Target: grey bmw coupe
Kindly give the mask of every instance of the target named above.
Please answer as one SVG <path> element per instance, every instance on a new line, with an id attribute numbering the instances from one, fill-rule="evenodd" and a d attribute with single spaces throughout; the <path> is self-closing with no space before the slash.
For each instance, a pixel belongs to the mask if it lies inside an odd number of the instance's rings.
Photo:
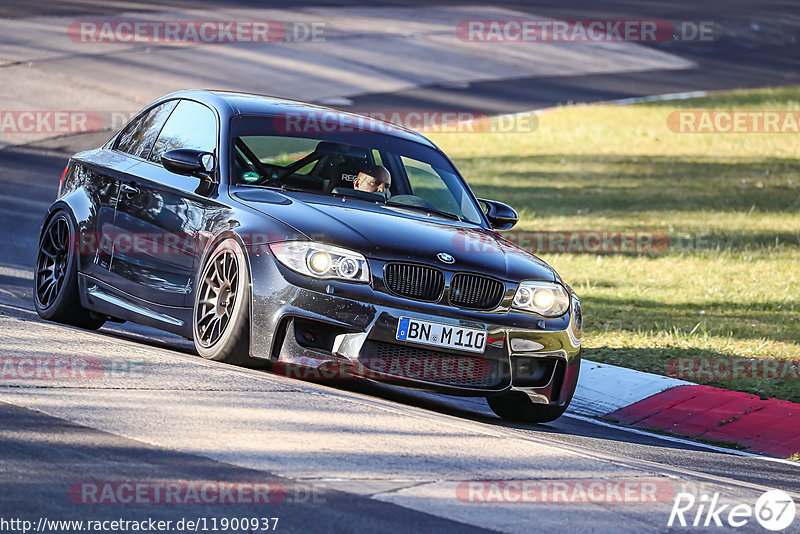
<path id="1" fill-rule="evenodd" d="M 449 158 L 429 140 L 414 131 L 358 115 L 304 103 L 248 94 L 191 90 L 170 94 L 149 105 L 102 147 L 73 155 L 64 171 L 58 193 L 43 222 L 36 269 L 35 306 L 41 318 L 97 330 L 107 321 L 142 323 L 192 339 L 201 357 L 238 364 L 266 363 L 277 369 L 344 375 L 455 395 L 483 396 L 499 417 L 540 423 L 557 419 L 569 405 L 578 379 L 581 342 L 581 306 L 578 297 L 547 263 L 503 239 L 501 232 L 517 223 L 517 213 L 504 203 L 476 198 Z"/>

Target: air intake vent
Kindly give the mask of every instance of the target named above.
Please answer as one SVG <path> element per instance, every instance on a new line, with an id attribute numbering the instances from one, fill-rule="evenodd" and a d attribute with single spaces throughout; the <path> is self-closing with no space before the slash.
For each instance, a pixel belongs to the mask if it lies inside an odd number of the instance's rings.
<path id="1" fill-rule="evenodd" d="M 365 343 L 358 361 L 371 371 L 383 375 L 451 386 L 493 388 L 506 384 L 509 379 L 509 365 L 501 361 L 474 356 L 458 355 L 402 345 L 380 342 L 369 341 Z"/>
<path id="2" fill-rule="evenodd" d="M 444 283 L 444 276 L 442 272 L 436 269 L 419 265 L 409 264 L 392 263 L 385 266 L 384 273 L 384 281 L 387 288 L 393 293 L 415 299 L 434 302 L 440 298 Z"/>
<path id="3" fill-rule="evenodd" d="M 475 309 L 482 309 L 486 310 L 495 308 L 501 301 L 503 297 L 505 286 L 502 282 L 487 277 L 476 275 L 459 273 L 454 275 L 451 282 L 450 297 L 450 302 L 457 306 Z"/>

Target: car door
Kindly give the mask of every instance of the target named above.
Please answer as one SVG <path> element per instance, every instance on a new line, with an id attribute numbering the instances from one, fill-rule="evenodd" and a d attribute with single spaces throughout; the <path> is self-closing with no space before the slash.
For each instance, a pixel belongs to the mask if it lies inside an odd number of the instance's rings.
<path id="1" fill-rule="evenodd" d="M 196 255 L 195 250 L 207 200 L 200 192 L 206 190 L 204 179 L 172 173 L 164 168 L 160 161 L 161 155 L 170 150 L 180 148 L 192 148 L 217 154 L 218 118 L 215 112 L 203 104 L 185 99 L 179 102 L 168 118 L 146 159 L 129 170 L 130 180 L 122 184 L 114 216 L 114 226 L 121 236 L 115 244 L 110 270 L 113 277 L 113 285 L 128 294 L 148 302 L 164 306 L 187 307 L 192 305 L 191 298 Z"/>
<path id="2" fill-rule="evenodd" d="M 120 185 L 131 180 L 130 169 L 144 160 L 150 153 L 160 132 L 168 117 L 177 104 L 176 100 L 164 102 L 144 111 L 128 123 L 110 145 L 96 152 L 91 162 L 82 162 L 80 171 L 86 173 L 86 183 L 96 190 L 95 213 L 95 226 L 91 246 L 85 248 L 92 253 L 91 268 L 85 269 L 87 273 L 105 282 L 110 282 L 111 277 L 110 268 L 114 245 L 120 235 L 114 225 L 115 212 L 120 193 Z"/>

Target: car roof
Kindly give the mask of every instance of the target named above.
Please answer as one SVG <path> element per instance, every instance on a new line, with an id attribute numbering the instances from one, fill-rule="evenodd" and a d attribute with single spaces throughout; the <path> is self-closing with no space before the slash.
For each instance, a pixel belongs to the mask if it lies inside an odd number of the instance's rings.
<path id="1" fill-rule="evenodd" d="M 230 91 L 204 90 L 183 90 L 166 95 L 158 101 L 177 98 L 189 98 L 206 104 L 214 108 L 225 118 L 235 115 L 257 115 L 274 116 L 284 113 L 315 114 L 321 117 L 323 113 L 335 113 L 351 124 L 358 124 L 361 130 L 393 136 L 420 143 L 435 149 L 437 148 L 432 142 L 418 132 L 402 126 L 355 113 L 325 106 L 270 96 Z"/>

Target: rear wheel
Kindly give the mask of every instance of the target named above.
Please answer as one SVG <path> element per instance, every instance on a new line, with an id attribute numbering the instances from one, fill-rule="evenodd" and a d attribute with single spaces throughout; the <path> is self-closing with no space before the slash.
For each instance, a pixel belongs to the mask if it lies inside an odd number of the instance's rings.
<path id="1" fill-rule="evenodd" d="M 89 329 L 96 330 L 105 323 L 105 319 L 96 316 L 81 306 L 78 287 L 77 272 L 77 258 L 74 238 L 77 234 L 71 217 L 61 209 L 53 215 L 44 226 L 40 239 L 36 266 L 34 300 L 37 314 L 44 319 Z"/>
<path id="2" fill-rule="evenodd" d="M 196 294 L 193 319 L 193 337 L 196 349 L 201 356 L 207 359 L 236 364 L 250 364 L 249 347 L 249 277 L 245 254 L 242 248 L 235 239 L 230 238 L 220 243 L 208 257 L 201 273 Z"/>

